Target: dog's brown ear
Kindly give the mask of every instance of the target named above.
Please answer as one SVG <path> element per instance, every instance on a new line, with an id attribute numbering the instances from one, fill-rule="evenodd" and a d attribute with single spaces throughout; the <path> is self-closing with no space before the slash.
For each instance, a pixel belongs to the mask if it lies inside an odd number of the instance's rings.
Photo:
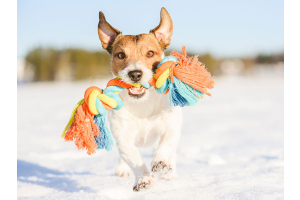
<path id="1" fill-rule="evenodd" d="M 99 37 L 101 41 L 102 47 L 110 53 L 111 53 L 111 51 L 112 45 L 118 35 L 122 33 L 121 32 L 110 25 L 106 20 L 104 15 L 100 10 L 99 15 L 98 32 Z"/>
<path id="2" fill-rule="evenodd" d="M 164 49 L 170 44 L 171 38 L 173 31 L 173 25 L 172 20 L 169 14 L 165 8 L 164 7 L 161 9 L 160 18 L 160 23 L 156 28 L 149 32 L 153 32 L 158 40 L 160 44 Z"/>

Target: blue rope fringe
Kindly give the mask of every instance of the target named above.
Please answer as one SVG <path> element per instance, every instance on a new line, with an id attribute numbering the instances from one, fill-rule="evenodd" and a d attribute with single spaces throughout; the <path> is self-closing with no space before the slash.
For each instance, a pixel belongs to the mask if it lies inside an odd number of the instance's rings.
<path id="1" fill-rule="evenodd" d="M 113 146 L 114 146 L 113 141 L 110 130 L 108 128 L 106 122 L 106 115 L 103 116 L 99 114 L 94 116 L 94 121 L 97 125 L 99 130 L 99 137 L 95 137 L 95 138 L 97 145 L 97 149 L 104 149 L 104 147 L 107 151 L 111 151 Z"/>
<path id="2" fill-rule="evenodd" d="M 182 107 L 187 106 L 193 106 L 198 103 L 201 97 L 205 95 L 204 94 L 198 90 L 194 89 L 190 86 L 179 80 L 178 78 L 174 77 L 174 83 L 173 85 L 170 81 L 169 89 L 170 97 L 170 104 L 174 106 L 178 106 Z"/>

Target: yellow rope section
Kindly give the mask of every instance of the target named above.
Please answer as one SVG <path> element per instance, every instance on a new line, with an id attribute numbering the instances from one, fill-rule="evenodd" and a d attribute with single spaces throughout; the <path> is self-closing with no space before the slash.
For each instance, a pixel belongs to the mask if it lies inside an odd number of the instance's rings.
<path id="1" fill-rule="evenodd" d="M 116 101 L 112 98 L 104 94 L 98 94 L 98 96 L 97 96 L 99 99 L 100 100 L 108 105 L 113 108 L 116 108 L 118 105 Z"/>
<path id="2" fill-rule="evenodd" d="M 164 83 L 165 83 L 166 79 L 168 79 L 168 78 L 170 74 L 170 70 L 168 69 L 166 69 L 159 77 L 156 82 L 156 86 L 157 88 L 161 88 Z"/>
<path id="3" fill-rule="evenodd" d="M 141 87 L 143 85 L 136 83 L 132 83 L 131 85 L 135 87 Z"/>
<path id="4" fill-rule="evenodd" d="M 93 90 L 90 94 L 88 98 L 88 106 L 91 113 L 95 115 L 98 115 L 99 113 L 96 107 L 96 99 L 99 94 L 100 96 L 100 92 L 97 90 Z"/>

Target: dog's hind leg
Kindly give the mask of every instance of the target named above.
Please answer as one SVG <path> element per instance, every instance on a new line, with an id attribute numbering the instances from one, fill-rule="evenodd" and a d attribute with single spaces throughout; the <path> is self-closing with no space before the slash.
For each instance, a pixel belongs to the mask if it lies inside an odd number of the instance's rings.
<path id="1" fill-rule="evenodd" d="M 120 160 L 117 166 L 116 170 L 115 175 L 121 177 L 128 177 L 130 174 L 130 168 L 121 157 Z"/>

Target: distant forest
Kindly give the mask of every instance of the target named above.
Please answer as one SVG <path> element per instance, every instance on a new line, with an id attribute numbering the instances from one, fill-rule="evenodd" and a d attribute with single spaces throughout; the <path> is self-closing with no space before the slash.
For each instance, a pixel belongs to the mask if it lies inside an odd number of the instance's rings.
<path id="1" fill-rule="evenodd" d="M 33 72 L 33 81 L 44 81 L 79 80 L 90 79 L 107 78 L 112 77 L 110 66 L 110 62 L 111 56 L 105 51 L 89 51 L 81 49 L 67 49 L 59 50 L 51 48 L 46 48 L 38 47 L 28 52 L 25 58 L 26 62 L 25 67 L 30 68 Z M 242 59 L 247 69 L 256 63 L 269 63 L 284 62 L 284 53 L 276 55 L 260 55 L 255 58 L 248 58 Z M 198 56 L 200 62 L 204 63 L 209 72 L 214 76 L 220 75 L 219 65 L 221 60 L 214 59 L 210 54 L 208 54 Z M 169 55 L 172 51 L 167 50 L 164 55 Z M 193 52 L 190 56 L 198 54 Z M 177 52 L 181 52 L 180 50 L 176 50 Z"/>
<path id="2" fill-rule="evenodd" d="M 89 78 L 102 78 L 111 75 L 110 68 L 109 69 L 110 61 L 110 56 L 107 52 L 103 51 L 99 51 L 93 52 L 80 49 L 70 49 L 58 50 L 50 48 L 36 48 L 31 51 L 27 54 L 25 58 L 26 62 L 26 67 L 32 67 L 34 74 L 34 81 L 44 81 L 63 80 L 64 78 L 74 80 L 81 80 Z"/>

